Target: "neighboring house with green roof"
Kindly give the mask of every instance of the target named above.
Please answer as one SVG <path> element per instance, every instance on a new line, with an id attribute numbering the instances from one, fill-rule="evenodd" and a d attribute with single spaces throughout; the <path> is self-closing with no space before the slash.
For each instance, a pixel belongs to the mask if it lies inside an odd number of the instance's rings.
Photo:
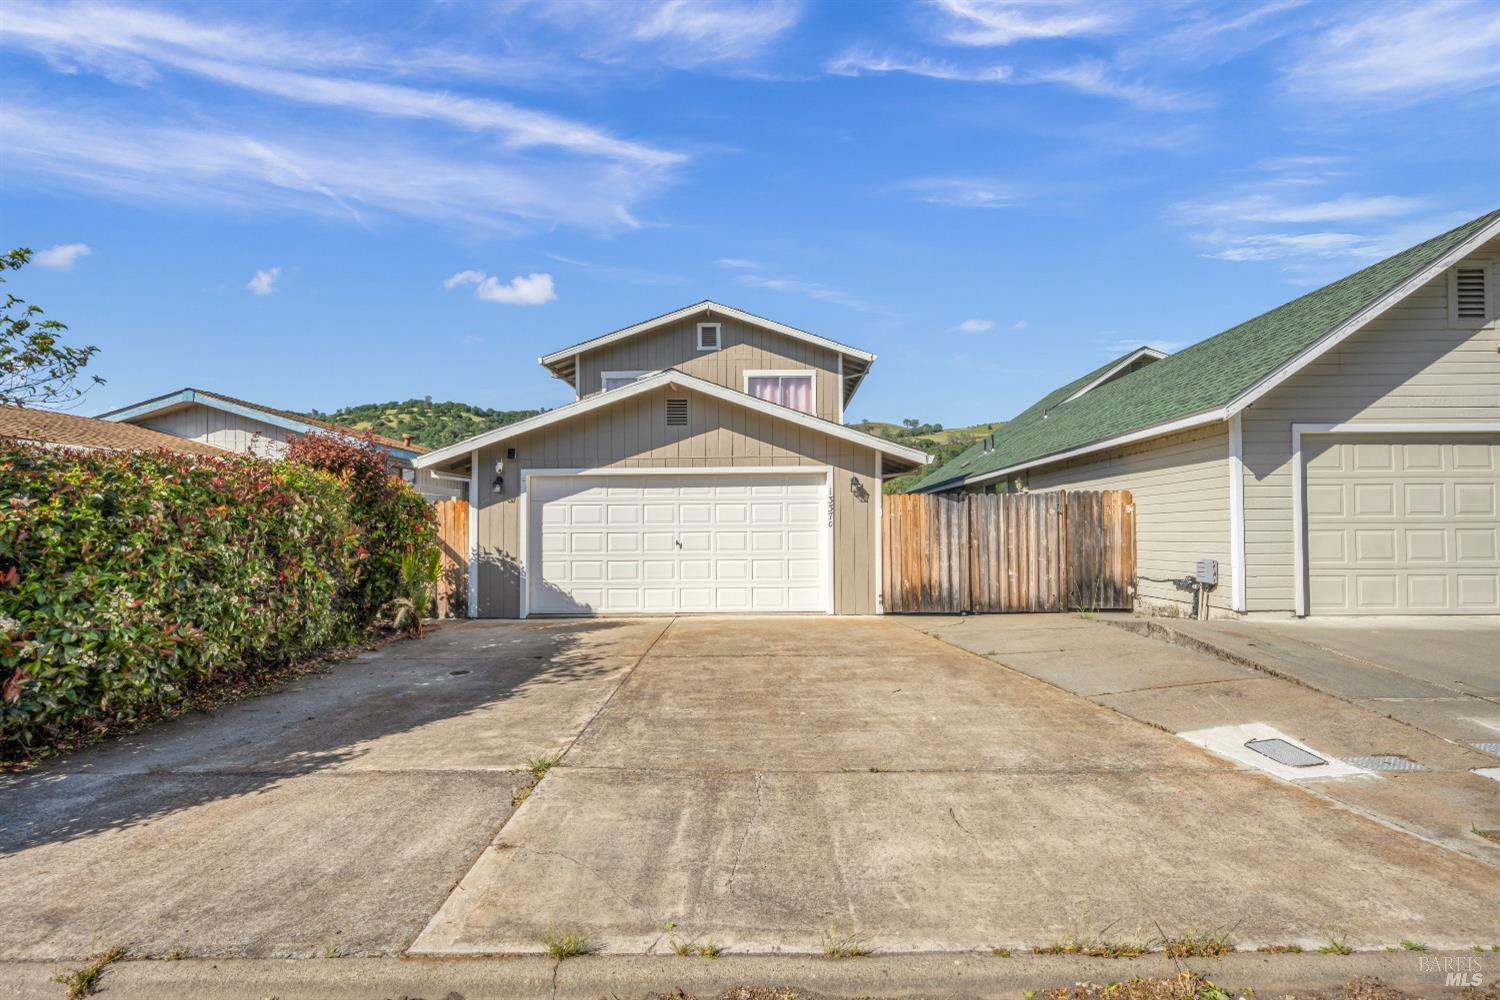
<path id="1" fill-rule="evenodd" d="M 1145 606 L 1184 605 L 1190 595 L 1170 581 L 1190 576 L 1198 559 L 1218 559 L 1221 581 L 1211 596 L 1211 609 L 1228 613 L 1367 614 L 1500 613 L 1500 215 L 1498 209 L 1170 356 L 1137 350 L 1060 388 L 916 485 L 919 492 L 1130 488 L 1137 503 L 1139 600 Z"/>

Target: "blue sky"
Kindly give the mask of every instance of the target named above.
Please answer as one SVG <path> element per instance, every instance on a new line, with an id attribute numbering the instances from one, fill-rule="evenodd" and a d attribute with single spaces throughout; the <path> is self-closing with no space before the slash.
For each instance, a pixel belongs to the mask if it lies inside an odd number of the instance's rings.
<path id="1" fill-rule="evenodd" d="M 102 349 L 93 368 L 109 380 L 75 409 L 88 414 L 191 384 L 298 410 L 427 395 L 502 408 L 561 405 L 572 395 L 534 362 L 542 353 L 707 297 L 878 352 L 881 356 L 848 417 L 963 423 L 1009 417 L 1049 389 L 1142 342 L 1174 350 L 1500 204 L 1500 4 L 1490 0 L 1382 4 L 1248 0 L 1238 3 L 938 0 L 907 4 L 727 3 L 81 4 L 10 1 L 0 11 L 0 242 L 45 251 L 11 286 Z"/>

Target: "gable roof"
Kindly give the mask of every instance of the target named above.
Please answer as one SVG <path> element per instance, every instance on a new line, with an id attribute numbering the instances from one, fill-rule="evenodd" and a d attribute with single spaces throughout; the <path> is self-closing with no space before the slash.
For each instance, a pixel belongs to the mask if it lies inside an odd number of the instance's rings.
<path id="1" fill-rule="evenodd" d="M 698 392 L 783 420 L 879 451 L 883 454 L 920 466 L 931 462 L 931 456 L 921 451 L 854 429 L 842 424 L 766 401 L 674 369 L 666 369 L 644 376 L 627 386 L 599 393 L 528 419 L 501 427 L 425 454 L 412 463 L 418 468 L 429 468 L 462 458 L 474 451 L 626 400 L 664 386 L 673 386 Z"/>
<path id="2" fill-rule="evenodd" d="M 165 449 L 176 453 L 220 457 L 229 457 L 232 453 L 214 446 L 126 423 L 120 423 L 77 415 L 12 406 L 0 406 L 0 436 L 44 444 L 95 450 L 124 451 L 153 451 Z"/>
<path id="3" fill-rule="evenodd" d="M 99 420 L 131 422 L 148 415 L 194 403 L 247 416 L 296 432 L 319 430 L 356 437 L 364 437 L 362 431 L 302 414 L 270 407 L 207 390 L 189 387 L 100 414 Z M 408 457 L 424 453 L 428 450 L 425 446 L 371 434 L 375 443 L 387 449 L 403 453 Z"/>
<path id="4" fill-rule="evenodd" d="M 991 435 L 988 448 L 976 446 L 915 484 L 914 491 L 931 491 L 999 477 L 1020 469 L 1229 418 L 1408 295 L 1500 233 L 1498 209 L 1129 374 L 1104 383 L 1070 401 L 1067 397 L 1110 365 L 1052 393 Z"/>
<path id="5" fill-rule="evenodd" d="M 557 377 L 574 385 L 576 357 L 599 348 L 702 314 L 706 322 L 721 317 L 758 327 L 838 353 L 843 359 L 844 384 L 842 389 L 846 403 L 851 398 L 876 358 L 875 354 L 736 308 L 708 299 L 593 338 L 541 357 L 537 360 Z"/>

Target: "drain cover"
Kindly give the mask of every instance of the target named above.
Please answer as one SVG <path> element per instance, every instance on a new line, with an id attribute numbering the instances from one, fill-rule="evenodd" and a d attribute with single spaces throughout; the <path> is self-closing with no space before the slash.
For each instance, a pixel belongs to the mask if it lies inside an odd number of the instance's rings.
<path id="1" fill-rule="evenodd" d="M 1404 756 L 1392 754 L 1354 756 L 1343 758 L 1345 762 L 1354 766 L 1373 771 L 1396 772 L 1415 772 L 1428 770 L 1425 766 Z"/>
<path id="2" fill-rule="evenodd" d="M 1488 754 L 1495 756 L 1500 757 L 1500 742 L 1477 742 L 1470 744 L 1476 749 Z"/>
<path id="3" fill-rule="evenodd" d="M 1263 755 L 1281 764 L 1294 767 L 1307 767 L 1326 764 L 1326 760 L 1308 752 L 1284 739 L 1269 738 L 1251 740 L 1245 743 L 1245 747 Z"/>

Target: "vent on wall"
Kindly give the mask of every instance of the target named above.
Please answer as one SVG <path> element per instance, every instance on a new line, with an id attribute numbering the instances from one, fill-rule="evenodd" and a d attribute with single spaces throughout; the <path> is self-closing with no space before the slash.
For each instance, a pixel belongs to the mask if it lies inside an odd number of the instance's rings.
<path id="1" fill-rule="evenodd" d="M 684 398 L 668 398 L 666 402 L 666 426 L 688 426 L 688 400 Z"/>
<path id="2" fill-rule="evenodd" d="M 1488 317 L 1487 300 L 1487 268 L 1483 265 L 1454 267 L 1450 280 L 1450 318 L 1456 321 L 1484 320 Z"/>

